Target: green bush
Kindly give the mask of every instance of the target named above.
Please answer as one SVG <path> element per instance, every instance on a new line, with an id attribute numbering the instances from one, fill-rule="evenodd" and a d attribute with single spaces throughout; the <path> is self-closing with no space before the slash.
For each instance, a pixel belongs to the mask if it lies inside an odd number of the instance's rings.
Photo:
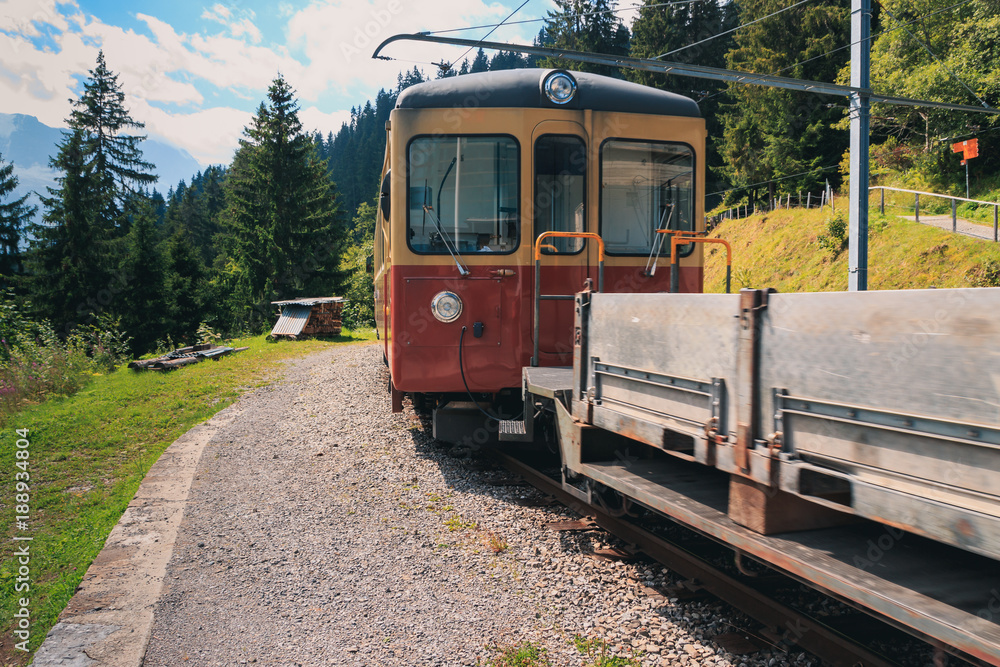
<path id="1" fill-rule="evenodd" d="M 1000 287 L 1000 261 L 992 259 L 983 259 L 978 266 L 967 271 L 966 275 L 966 279 L 972 287 Z"/>
<path id="2" fill-rule="evenodd" d="M 126 358 L 129 341 L 120 330 L 118 320 L 105 315 L 98 317 L 97 324 L 78 327 L 63 341 L 47 321 L 35 322 L 26 317 L 12 295 L 8 291 L 0 305 L 0 423 L 23 407 L 25 403 L 43 400 L 47 397 L 73 394 L 85 385 L 96 374 L 112 370 Z"/>
<path id="3" fill-rule="evenodd" d="M 848 232 L 848 225 L 842 213 L 837 213 L 835 216 L 827 220 L 826 226 L 827 232 L 818 236 L 818 242 L 820 247 L 830 251 L 836 256 L 847 247 L 848 240 L 847 236 Z"/>
<path id="4" fill-rule="evenodd" d="M 97 371 L 102 372 L 110 372 L 131 358 L 130 347 L 131 338 L 126 335 L 121 326 L 120 317 L 114 317 L 104 313 L 97 315 L 97 324 L 79 326 L 74 329 L 67 340 L 67 345 L 84 352 L 91 360 Z"/>
<path id="5" fill-rule="evenodd" d="M 374 325 L 374 319 L 373 304 L 366 302 L 362 303 L 352 302 L 346 302 L 342 311 L 342 324 L 345 329 L 352 330 L 356 330 L 364 328 L 372 328 Z"/>

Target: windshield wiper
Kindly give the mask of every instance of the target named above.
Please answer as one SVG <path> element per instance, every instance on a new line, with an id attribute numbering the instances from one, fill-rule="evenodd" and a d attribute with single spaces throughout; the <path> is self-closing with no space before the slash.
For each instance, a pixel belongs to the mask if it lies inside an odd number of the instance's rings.
<path id="1" fill-rule="evenodd" d="M 663 243 L 668 234 L 662 233 L 660 231 L 669 229 L 675 208 L 674 204 L 666 204 L 662 213 L 656 233 L 657 238 L 652 245 L 650 255 L 647 261 L 645 272 L 646 277 L 655 275 L 656 267 Z M 667 217 L 665 224 L 664 223 L 664 217 Z M 670 214 L 667 218 L 668 209 Z"/>
<path id="2" fill-rule="evenodd" d="M 431 219 L 438 231 L 447 250 L 455 262 L 461 276 L 465 276 L 469 275 L 469 271 L 460 260 L 461 256 L 457 247 L 444 230 L 433 209 L 425 204 L 422 211 L 430 215 Z"/>

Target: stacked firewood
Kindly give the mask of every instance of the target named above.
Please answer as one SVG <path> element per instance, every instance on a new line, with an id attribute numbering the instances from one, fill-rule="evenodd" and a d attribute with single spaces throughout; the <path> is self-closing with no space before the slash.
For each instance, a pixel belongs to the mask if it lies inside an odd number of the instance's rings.
<path id="1" fill-rule="evenodd" d="M 323 334 L 340 334 L 342 326 L 342 319 L 341 317 L 343 302 L 333 302 L 331 303 L 322 303 L 314 305 L 309 319 L 302 331 L 302 334 L 310 335 Z"/>

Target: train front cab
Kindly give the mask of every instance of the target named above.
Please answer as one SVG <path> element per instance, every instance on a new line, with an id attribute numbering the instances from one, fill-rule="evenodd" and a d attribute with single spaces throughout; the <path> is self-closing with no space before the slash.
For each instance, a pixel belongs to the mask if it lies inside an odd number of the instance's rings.
<path id="1" fill-rule="evenodd" d="M 605 290 L 615 292 L 665 292 L 670 288 L 669 243 L 665 243 L 652 271 L 649 259 L 660 229 L 703 231 L 705 125 L 694 102 L 684 97 L 600 76 L 551 70 L 517 70 L 462 76 L 419 85 L 404 91 L 389 119 L 382 206 L 376 232 L 376 310 L 379 330 L 397 399 L 401 393 L 467 399 L 467 388 L 479 397 L 507 393 L 519 399 L 523 367 L 530 365 L 533 349 L 534 241 L 544 230 L 599 233 L 606 247 Z M 597 286 L 598 243 L 580 238 L 559 238 L 546 243 L 541 260 L 541 291 L 548 295 L 567 295 L 570 299 L 541 302 L 538 366 L 572 365 L 573 293 L 583 289 L 588 278 Z M 679 289 L 696 293 L 702 289 L 702 250 L 692 246 L 681 249 Z M 572 83 L 573 97 L 561 105 L 550 100 L 544 87 L 553 76 Z"/>

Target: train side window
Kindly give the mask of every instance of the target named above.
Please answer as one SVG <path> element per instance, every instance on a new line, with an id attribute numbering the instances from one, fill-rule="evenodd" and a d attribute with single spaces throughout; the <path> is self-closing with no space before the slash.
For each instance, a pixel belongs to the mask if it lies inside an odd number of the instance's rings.
<path id="1" fill-rule="evenodd" d="M 690 231 L 694 229 L 694 153 L 691 147 L 685 144 L 614 139 L 605 141 L 601 148 L 601 234 L 609 254 L 628 255 L 649 255 L 659 229 Z"/>
<path id="2" fill-rule="evenodd" d="M 380 198 L 379 202 L 380 210 L 384 219 L 388 221 L 390 219 L 391 207 L 391 170 L 387 170 L 383 178 L 380 190 Z"/>
<path id="3" fill-rule="evenodd" d="M 436 254 L 463 253 L 511 253 L 517 248 L 519 241 L 519 148 L 515 139 L 507 136 L 435 136 L 414 138 L 410 143 L 408 151 L 407 196 L 408 201 L 407 237 L 410 248 L 417 253 Z"/>
<path id="4" fill-rule="evenodd" d="M 534 196 L 534 232 L 536 237 L 544 231 L 566 231 L 581 232 L 586 231 L 586 219 L 585 204 L 587 155 L 584 141 L 577 136 L 544 135 L 536 140 L 534 148 L 535 189 Z M 555 247 L 559 253 L 579 253 L 585 244 L 583 238 L 554 238 L 546 242 Z M 547 248 L 542 252 L 551 253 Z"/>

